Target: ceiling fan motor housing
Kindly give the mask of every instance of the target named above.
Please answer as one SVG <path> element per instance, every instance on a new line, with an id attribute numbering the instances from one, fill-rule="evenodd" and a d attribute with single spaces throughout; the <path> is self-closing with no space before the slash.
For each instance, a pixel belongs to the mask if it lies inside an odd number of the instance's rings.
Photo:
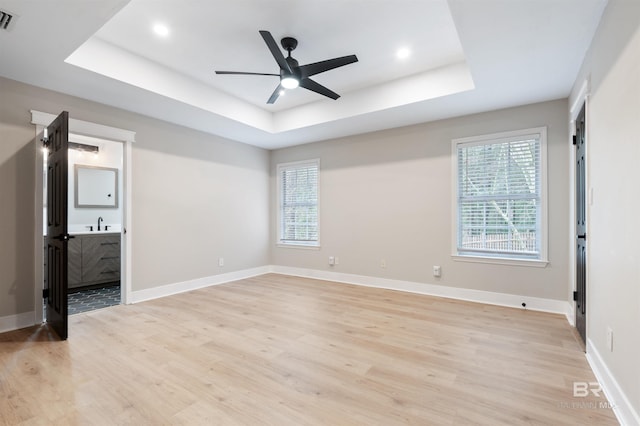
<path id="1" fill-rule="evenodd" d="M 286 58 L 285 59 L 291 69 L 292 73 L 288 73 L 287 70 L 282 69 L 280 70 L 280 74 L 281 78 L 289 77 L 293 77 L 299 80 L 302 78 L 300 69 L 298 61 L 290 56 Z"/>
<path id="2" fill-rule="evenodd" d="M 290 53 L 290 52 L 296 48 L 298 43 L 297 39 L 296 39 L 292 37 L 285 37 L 281 39 L 281 46 Z"/>

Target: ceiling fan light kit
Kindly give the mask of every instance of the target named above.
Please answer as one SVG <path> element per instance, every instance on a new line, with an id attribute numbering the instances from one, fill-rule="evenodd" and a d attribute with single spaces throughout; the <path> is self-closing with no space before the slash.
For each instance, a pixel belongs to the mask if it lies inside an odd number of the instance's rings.
<path id="1" fill-rule="evenodd" d="M 282 77 L 280 84 L 286 89 L 294 89 L 298 87 L 299 87 L 299 80 L 292 76 L 288 76 L 283 78 Z"/>
<path id="2" fill-rule="evenodd" d="M 288 54 L 286 59 L 275 41 L 275 40 L 269 31 L 261 30 L 259 32 L 274 58 L 280 69 L 280 74 L 230 71 L 214 71 L 218 74 L 276 76 L 280 77 L 280 82 L 267 102 L 268 104 L 272 104 L 284 93 L 284 89 L 295 89 L 299 86 L 332 99 L 337 99 L 341 96 L 308 77 L 349 64 L 354 63 L 358 61 L 356 55 L 351 55 L 327 60 L 300 66 L 297 60 L 291 56 L 291 52 L 297 47 L 298 41 L 292 37 L 285 37 L 281 39 L 281 45 Z"/>

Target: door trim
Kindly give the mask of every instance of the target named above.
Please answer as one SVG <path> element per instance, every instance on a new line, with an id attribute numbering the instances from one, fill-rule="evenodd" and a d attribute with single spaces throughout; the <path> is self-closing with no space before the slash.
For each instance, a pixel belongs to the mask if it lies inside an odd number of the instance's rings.
<path id="1" fill-rule="evenodd" d="M 573 201 L 570 204 L 569 225 L 570 247 L 569 258 L 571 262 L 570 273 L 570 287 L 568 296 L 568 300 L 571 307 L 570 320 L 570 324 L 575 327 L 575 308 L 576 304 L 573 300 L 573 292 L 577 290 L 576 259 L 577 254 L 576 247 L 576 239 L 577 235 L 576 226 L 576 212 L 575 205 L 576 191 L 576 151 L 572 143 L 572 139 L 576 134 L 576 120 L 584 103 L 585 111 L 585 119 L 588 124 L 589 103 L 590 93 L 590 76 L 586 76 L 575 96 L 570 98 L 569 123 L 569 148 L 571 153 L 569 157 L 570 195 L 569 199 Z M 585 186 L 587 190 L 586 199 L 586 217 L 589 218 L 589 207 L 591 200 L 590 184 L 589 180 L 588 143 L 585 147 L 587 161 L 585 164 Z M 585 285 L 587 296 L 589 293 L 589 275 L 587 272 Z M 587 269 L 588 271 L 589 248 L 587 244 Z M 585 137 L 588 141 L 588 125 L 585 129 Z M 587 231 L 588 236 L 590 233 L 588 219 L 586 223 Z"/>
<path id="2" fill-rule="evenodd" d="M 131 303 L 131 286 L 132 278 L 131 263 L 132 225 L 132 145 L 135 141 L 135 132 L 91 122 L 69 118 L 69 133 L 100 138 L 123 143 L 123 182 L 124 188 L 123 207 L 122 242 L 121 255 L 123 271 L 121 279 L 121 299 L 124 304 Z M 36 156 L 35 231 L 34 249 L 35 253 L 34 302 L 34 324 L 39 324 L 43 322 L 42 296 L 43 282 L 43 210 L 43 158 L 39 136 L 43 130 L 47 126 L 55 119 L 57 115 L 30 109 L 31 115 L 31 123 L 37 127 L 35 132 Z"/>

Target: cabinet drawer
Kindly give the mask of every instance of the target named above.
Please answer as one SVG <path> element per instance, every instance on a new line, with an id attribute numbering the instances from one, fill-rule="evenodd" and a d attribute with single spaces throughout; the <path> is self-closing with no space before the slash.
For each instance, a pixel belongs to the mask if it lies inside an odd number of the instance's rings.
<path id="1" fill-rule="evenodd" d="M 105 236 L 95 237 L 84 237 L 82 247 L 83 257 L 88 256 L 120 256 L 120 240 L 119 236 Z"/>
<path id="2" fill-rule="evenodd" d="M 116 281 L 120 280 L 120 271 L 108 268 L 96 268 L 87 271 L 83 276 L 83 280 L 84 284 L 90 284 L 94 283 Z"/>
<path id="3" fill-rule="evenodd" d="M 102 257 L 92 258 L 85 261 L 83 256 L 83 270 L 82 281 L 86 283 L 97 281 L 114 281 L 120 279 L 120 257 L 103 256 Z"/>

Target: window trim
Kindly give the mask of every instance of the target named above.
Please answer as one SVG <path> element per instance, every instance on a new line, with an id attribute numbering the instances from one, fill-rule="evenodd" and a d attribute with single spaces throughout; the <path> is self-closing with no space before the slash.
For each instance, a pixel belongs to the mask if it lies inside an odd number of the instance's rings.
<path id="1" fill-rule="evenodd" d="M 480 263 L 538 267 L 545 267 L 548 263 L 548 189 L 547 126 L 538 127 L 453 139 L 451 143 L 451 159 L 452 193 L 451 202 L 452 222 L 451 231 L 452 255 L 453 260 Z M 539 257 L 530 259 L 503 255 L 487 255 L 480 253 L 458 253 L 458 216 L 459 212 L 458 201 L 458 149 L 459 145 L 481 144 L 504 139 L 512 139 L 533 134 L 539 134 L 540 140 L 540 248 Z"/>
<path id="2" fill-rule="evenodd" d="M 276 207 L 277 211 L 276 246 L 280 247 L 306 249 L 320 249 L 320 243 L 320 158 L 282 163 L 276 164 L 277 196 L 277 203 Z M 318 171 L 317 192 L 318 196 L 316 206 L 318 213 L 317 227 L 318 239 L 314 242 L 294 242 L 286 240 L 282 240 L 282 185 L 281 172 L 285 169 L 289 169 L 297 167 L 309 166 L 312 165 L 316 166 Z"/>

